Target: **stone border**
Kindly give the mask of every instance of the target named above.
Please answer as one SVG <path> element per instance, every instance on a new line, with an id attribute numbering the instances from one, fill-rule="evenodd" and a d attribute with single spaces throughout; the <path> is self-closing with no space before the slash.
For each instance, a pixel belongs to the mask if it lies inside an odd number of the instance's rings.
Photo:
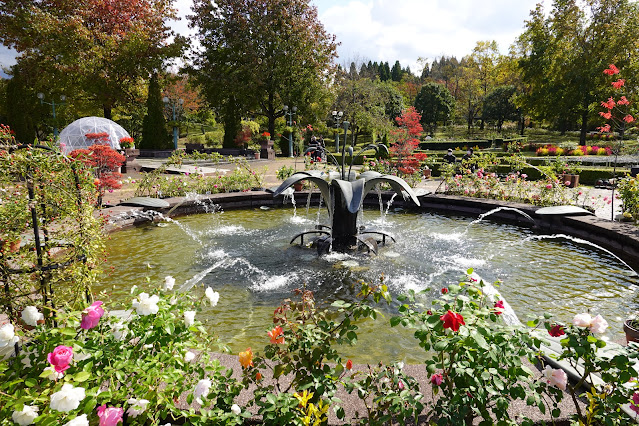
<path id="1" fill-rule="evenodd" d="M 431 212 L 445 212 L 451 214 L 475 217 L 500 207 L 516 208 L 534 218 L 534 224 L 525 217 L 511 210 L 503 210 L 490 215 L 491 219 L 536 229 L 548 234 L 565 234 L 592 242 L 612 252 L 629 264 L 639 264 L 639 227 L 626 223 L 613 222 L 593 216 L 536 215 L 535 213 L 540 207 L 534 205 L 499 201 L 495 200 L 437 194 L 432 194 L 420 197 L 421 206 L 417 207 L 412 202 L 396 199 L 393 204 L 406 209 Z M 164 199 L 169 203 L 170 208 L 154 210 L 172 217 L 206 212 L 206 207 L 214 203 L 223 209 L 256 208 L 263 206 L 284 206 L 284 196 L 273 197 L 272 193 L 264 191 L 251 191 L 247 192 L 227 193 L 200 196 L 197 200 L 178 197 Z M 101 210 L 101 214 L 110 218 L 106 231 L 110 232 L 151 221 L 153 218 L 131 212 L 139 213 L 155 209 L 135 207 L 118 206 Z M 367 206 L 378 206 L 378 197 L 376 193 L 369 193 L 364 201 Z M 293 194 L 298 205 L 305 203 L 308 197 L 308 190 Z M 319 192 L 312 192 L 311 203 L 316 205 L 319 200 Z M 393 192 L 382 192 L 382 200 L 386 203 L 392 196 Z"/>

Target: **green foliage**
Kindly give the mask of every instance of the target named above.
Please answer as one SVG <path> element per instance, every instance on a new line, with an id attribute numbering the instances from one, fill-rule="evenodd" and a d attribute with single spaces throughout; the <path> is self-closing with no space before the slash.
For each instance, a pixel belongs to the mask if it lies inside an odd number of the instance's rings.
<path id="1" fill-rule="evenodd" d="M 155 149 L 160 150 L 173 148 L 171 138 L 166 129 L 166 123 L 164 115 L 164 106 L 163 102 L 157 74 L 153 74 L 150 81 L 147 102 L 147 112 L 143 120 L 142 139 L 140 143 L 140 149 Z"/>
<path id="2" fill-rule="evenodd" d="M 163 165 L 152 172 L 144 174 L 136 190 L 136 196 L 169 197 L 184 196 L 189 193 L 204 194 L 212 194 L 225 192 L 244 191 L 262 187 L 264 171 L 258 172 L 252 169 L 246 158 L 224 157 L 217 153 L 207 154 L 196 152 L 189 154 L 180 151 L 173 154 Z M 197 166 L 199 160 L 215 164 L 223 160 L 237 165 L 231 172 L 223 175 L 213 176 L 206 176 L 196 173 L 185 175 L 177 175 L 165 176 L 166 167 L 180 167 L 184 161 L 191 161 Z"/>
<path id="3" fill-rule="evenodd" d="M 185 311 L 200 312 L 205 297 L 154 289 L 157 313 L 147 310 L 123 311 L 117 315 L 104 315 L 95 328 L 80 329 L 82 313 L 76 310 L 57 311 L 55 315 L 56 326 L 39 326 L 24 335 L 29 341 L 18 355 L 19 362 L 2 361 L 0 367 L 3 379 L 0 383 L 0 418 L 8 419 L 25 405 L 37 406 L 39 410 L 38 424 L 63 424 L 80 414 L 87 414 L 89 419 L 96 418 L 96 408 L 101 405 L 121 407 L 126 411 L 135 405 L 129 398 L 147 399 L 148 404 L 141 414 L 128 417 L 129 424 L 159 424 L 179 419 L 195 425 L 216 424 L 241 424 L 244 418 L 231 412 L 233 401 L 242 387 L 209 351 L 225 349 L 217 341 L 208 336 L 202 323 L 196 319 L 188 326 L 185 320 Z M 51 406 L 52 395 L 68 384 L 84 389 L 85 395 L 78 407 L 67 412 L 56 411 Z M 44 370 L 51 367 L 46 355 L 61 345 L 72 348 L 73 360 L 61 379 L 49 378 L 52 373 Z M 184 409 L 180 401 L 186 393 L 189 405 L 195 400 L 194 392 L 199 380 L 210 380 L 211 387 L 207 395 L 201 395 L 201 409 Z M 147 294 L 133 288 L 131 297 L 141 301 Z M 191 361 L 185 357 L 188 352 L 195 356 Z"/>
<path id="4" fill-rule="evenodd" d="M 282 166 L 282 167 L 278 169 L 276 173 L 276 177 L 281 180 L 285 180 L 289 177 L 293 175 L 295 173 L 295 169 L 291 166 Z"/>
<path id="5" fill-rule="evenodd" d="M 23 77 L 19 71 L 18 66 L 12 67 L 13 77 L 7 81 L 5 102 L 7 114 L 7 123 L 15 132 L 15 136 L 18 142 L 25 144 L 32 143 L 36 138 L 34 119 L 37 116 L 35 107 L 38 103 L 36 98 L 32 93 L 28 91 Z"/>
<path id="6" fill-rule="evenodd" d="M 488 94 L 484 100 L 483 109 L 483 117 L 487 120 L 492 120 L 496 122 L 498 132 L 501 133 L 504 121 L 509 120 L 516 120 L 519 116 L 519 112 L 517 108 L 513 103 L 513 97 L 517 89 L 513 86 L 500 86 L 495 88 L 492 92 Z"/>
<path id="7" fill-rule="evenodd" d="M 0 189 L 3 201 L 0 205 L 0 268 L 3 272 L 5 290 L 0 297 L 0 305 L 11 321 L 15 321 L 23 307 L 30 303 L 31 297 L 40 298 L 47 307 L 47 313 L 66 303 L 77 306 L 95 281 L 104 247 L 99 222 L 93 215 L 97 193 L 93 176 L 90 169 L 53 151 L 35 148 L 16 149 L 4 147 L 0 149 Z M 41 251 L 36 250 L 33 226 L 39 227 Z M 37 223 L 33 224 L 33 213 L 37 218 Z"/>
<path id="8" fill-rule="evenodd" d="M 422 87 L 415 100 L 415 108 L 422 114 L 421 119 L 421 123 L 429 129 L 429 134 L 433 137 L 438 122 L 444 122 L 450 119 L 455 107 L 455 100 L 447 89 L 442 85 L 434 83 L 427 83 Z"/>
<path id="9" fill-rule="evenodd" d="M 618 182 L 618 189 L 623 205 L 623 215 L 627 218 L 632 220 L 636 223 L 639 222 L 639 180 L 635 177 L 628 176 Z"/>

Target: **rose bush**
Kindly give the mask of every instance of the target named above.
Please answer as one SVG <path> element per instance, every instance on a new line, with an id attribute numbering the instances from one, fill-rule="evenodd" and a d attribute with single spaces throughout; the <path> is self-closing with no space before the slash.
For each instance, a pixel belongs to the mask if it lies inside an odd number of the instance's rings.
<path id="1" fill-rule="evenodd" d="M 208 352 L 225 349 L 207 334 L 197 316 L 205 298 L 162 290 L 160 284 L 152 296 L 134 289 L 134 300 L 129 309 L 116 314 L 105 312 L 104 304 L 96 301 L 81 312 L 71 310 L 56 312 L 57 327 L 39 324 L 31 331 L 23 330 L 25 345 L 14 359 L 0 361 L 0 419 L 14 419 L 19 424 L 61 425 L 65 424 L 88 425 L 88 419 L 98 419 L 101 425 L 115 425 L 121 418 L 129 424 L 157 424 L 187 419 L 190 424 L 208 424 L 212 421 L 227 424 L 240 424 L 244 418 L 230 410 L 242 386 Z M 12 324 L 4 324 L 0 336 L 3 342 L 13 345 L 17 338 Z M 198 411 L 188 409 L 193 400 L 202 406 Z M 186 360 L 189 353 L 198 361 Z M 91 327 L 84 327 L 89 320 Z"/>

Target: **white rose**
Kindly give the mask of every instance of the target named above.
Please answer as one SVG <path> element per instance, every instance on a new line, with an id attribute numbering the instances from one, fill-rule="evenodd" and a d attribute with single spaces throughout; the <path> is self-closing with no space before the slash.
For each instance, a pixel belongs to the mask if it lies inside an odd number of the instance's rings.
<path id="1" fill-rule="evenodd" d="M 580 327 L 589 327 L 591 323 L 592 319 L 591 315 L 586 313 L 582 313 L 584 314 L 578 314 L 574 316 L 573 323 L 574 325 Z"/>
<path id="2" fill-rule="evenodd" d="M 175 279 L 171 276 L 166 276 L 165 279 L 164 286 L 163 284 L 163 289 L 164 291 L 168 291 L 173 290 L 174 284 L 175 286 Z"/>
<path id="3" fill-rule="evenodd" d="M 21 317 L 25 324 L 35 327 L 38 325 L 38 321 L 44 320 L 43 314 L 39 312 L 35 306 L 28 306 L 22 311 Z"/>
<path id="4" fill-rule="evenodd" d="M 137 285 L 133 285 L 130 290 L 130 294 L 133 294 L 137 289 Z"/>
<path id="5" fill-rule="evenodd" d="M 198 382 L 195 388 L 193 393 L 195 398 L 196 398 L 196 402 L 198 402 L 198 404 L 203 404 L 201 397 L 206 397 L 212 384 L 210 380 L 208 379 L 203 379 Z"/>
<path id="6" fill-rule="evenodd" d="M 62 412 L 68 412 L 77 409 L 81 400 L 85 399 L 85 389 L 80 387 L 75 387 L 70 384 L 64 384 L 60 390 L 52 395 L 50 405 L 51 409 Z"/>
<path id="7" fill-rule="evenodd" d="M 53 366 L 49 366 L 43 370 L 43 373 L 48 373 L 48 374 L 47 378 L 52 381 L 56 381 L 63 378 L 64 376 L 64 372 L 57 372 Z"/>
<path id="8" fill-rule="evenodd" d="M 22 411 L 13 411 L 12 418 L 14 422 L 22 426 L 33 424 L 34 420 L 38 415 L 39 408 L 36 406 L 32 406 L 24 405 Z"/>
<path id="9" fill-rule="evenodd" d="M 594 333 L 599 334 L 604 333 L 608 326 L 607 322 L 601 315 L 597 315 L 591 322 L 590 327 L 591 332 Z"/>
<path id="10" fill-rule="evenodd" d="M 64 425 L 65 426 L 89 426 L 89 422 L 86 413 L 82 415 L 78 416 L 73 419 Z"/>
<path id="11" fill-rule="evenodd" d="M 124 324 L 120 323 L 112 323 L 111 327 L 113 331 L 112 333 L 115 339 L 120 341 L 124 339 L 128 332 L 128 330 Z"/>
<path id="12" fill-rule="evenodd" d="M 218 292 L 213 291 L 213 289 L 209 287 L 205 290 L 205 296 L 210 300 L 211 306 L 215 307 L 217 305 L 220 296 Z"/>
<path id="13" fill-rule="evenodd" d="M 9 323 L 0 326 L 0 348 L 8 346 L 11 346 L 19 341 L 19 338 L 15 334 L 13 325 Z"/>
<path id="14" fill-rule="evenodd" d="M 184 314 L 184 319 L 186 327 L 189 327 L 194 324 L 194 322 L 196 311 L 185 311 Z"/>
<path id="15" fill-rule="evenodd" d="M 147 316 L 152 314 L 156 314 L 159 310 L 159 308 L 157 304 L 159 300 L 159 296 L 155 295 L 149 297 L 148 293 L 142 293 L 137 297 L 139 297 L 139 301 L 136 299 L 133 300 L 132 304 L 138 314 L 142 316 Z"/>
<path id="16" fill-rule="evenodd" d="M 231 408 L 231 412 L 235 413 L 233 414 L 239 415 L 241 413 L 241 409 L 237 404 L 233 404 Z"/>
<path id="17" fill-rule="evenodd" d="M 144 399 L 139 399 L 131 398 L 127 401 L 130 406 L 127 411 L 127 414 L 133 417 L 137 417 L 137 416 L 145 411 L 149 402 L 148 400 Z"/>
<path id="18" fill-rule="evenodd" d="M 185 354 L 184 358 L 185 362 L 189 363 L 193 361 L 195 359 L 196 355 L 196 354 L 190 351 L 187 351 Z"/>

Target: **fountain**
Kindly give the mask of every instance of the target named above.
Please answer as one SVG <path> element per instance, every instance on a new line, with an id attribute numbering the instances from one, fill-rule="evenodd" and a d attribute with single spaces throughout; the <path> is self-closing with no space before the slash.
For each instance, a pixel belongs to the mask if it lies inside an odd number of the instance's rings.
<path id="1" fill-rule="evenodd" d="M 388 150 L 384 144 L 370 144 L 363 148 L 356 156 L 352 156 L 352 147 L 348 147 L 351 155 L 351 165 L 346 174 L 345 169 L 345 148 L 342 149 L 342 157 L 341 172 L 326 173 L 319 171 L 311 171 L 297 172 L 284 181 L 274 192 L 274 196 L 284 193 L 288 188 L 300 181 L 308 181 L 317 185 L 320 190 L 323 201 L 328 209 L 331 225 L 317 225 L 315 229 L 300 233 L 293 237 L 291 243 L 299 239 L 302 246 L 306 235 L 318 235 L 311 241 L 311 246 L 317 249 L 318 255 L 332 251 L 343 252 L 357 251 L 363 249 L 376 254 L 379 244 L 385 245 L 388 239 L 395 240 L 392 236 L 380 230 L 368 229 L 358 226 L 358 218 L 365 196 L 379 184 L 388 183 L 395 192 L 405 198 L 409 198 L 419 207 L 420 202 L 411 187 L 401 178 L 372 171 L 363 172 L 357 176 L 351 171 L 353 160 L 367 150 Z M 313 151 L 317 148 L 309 148 L 305 154 Z"/>

